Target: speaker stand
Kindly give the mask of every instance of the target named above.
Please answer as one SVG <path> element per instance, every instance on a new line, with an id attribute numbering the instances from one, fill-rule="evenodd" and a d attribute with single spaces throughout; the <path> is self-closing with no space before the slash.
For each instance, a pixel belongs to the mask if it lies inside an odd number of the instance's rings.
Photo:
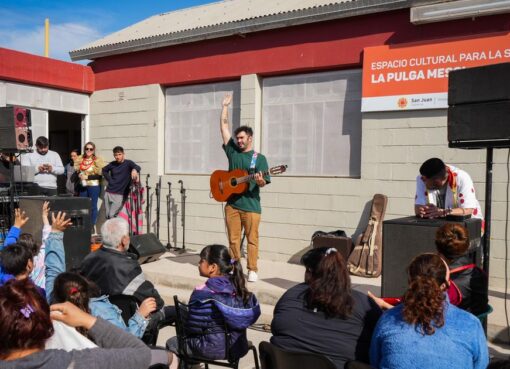
<path id="1" fill-rule="evenodd" d="M 15 192 L 14 169 L 14 160 L 15 154 L 12 153 L 8 153 L 9 161 L 9 172 L 10 176 L 9 185 L 9 219 L 8 217 L 9 223 L 9 229 L 14 223 L 15 200 Z"/>
<path id="2" fill-rule="evenodd" d="M 492 191 L 493 160 L 493 147 L 487 148 L 486 163 L 486 177 L 485 200 L 485 221 L 483 249 L 483 270 L 489 275 L 490 253 L 490 246 L 491 224 L 491 213 Z"/>

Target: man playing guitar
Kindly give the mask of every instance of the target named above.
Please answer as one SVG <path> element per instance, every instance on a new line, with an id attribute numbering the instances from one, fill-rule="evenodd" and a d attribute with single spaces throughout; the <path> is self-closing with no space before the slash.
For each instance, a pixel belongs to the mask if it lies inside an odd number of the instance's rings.
<path id="1" fill-rule="evenodd" d="M 258 278 L 257 273 L 257 263 L 259 243 L 259 235 L 258 231 L 261 213 L 259 190 L 271 181 L 269 176 L 263 176 L 260 172 L 269 170 L 265 156 L 253 150 L 253 130 L 247 126 L 241 126 L 234 131 L 235 143 L 230 132 L 228 117 L 228 107 L 232 100 L 232 95 L 228 94 L 223 98 L 220 125 L 220 129 L 223 141 L 223 148 L 227 156 L 229 164 L 229 171 L 236 169 L 246 170 L 250 174 L 256 173 L 254 177 L 254 181 L 250 181 L 247 191 L 241 194 L 234 195 L 229 198 L 225 207 L 225 219 L 228 233 L 230 250 L 233 258 L 240 259 L 241 236 L 243 227 L 248 242 L 247 249 L 248 253 L 247 264 L 249 282 L 256 282 Z"/>

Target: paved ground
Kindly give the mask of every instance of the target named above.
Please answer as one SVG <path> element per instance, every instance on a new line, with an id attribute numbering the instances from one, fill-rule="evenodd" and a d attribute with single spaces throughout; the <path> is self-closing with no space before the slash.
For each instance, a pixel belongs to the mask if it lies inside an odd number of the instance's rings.
<path id="1" fill-rule="evenodd" d="M 200 277 L 198 271 L 198 256 L 194 251 L 183 253 L 168 252 L 157 261 L 143 265 L 143 269 L 148 279 L 155 283 L 162 296 L 168 304 L 173 304 L 173 296 L 177 295 L 182 301 L 187 301 L 194 287 L 204 282 L 205 278 Z M 257 323 L 257 327 L 261 328 L 265 324 L 270 324 L 275 303 L 287 289 L 303 281 L 304 273 L 304 267 L 295 263 L 276 262 L 265 260 L 259 260 L 259 282 L 248 284 L 249 289 L 257 295 L 262 308 L 262 314 Z M 489 317 L 489 324 L 488 335 L 490 340 L 496 339 L 496 343 L 489 343 L 491 355 L 495 357 L 508 357 L 510 353 L 510 347 L 504 344 L 509 342 L 506 326 L 504 291 L 490 291 L 490 304 L 494 307 L 494 311 Z M 353 288 L 365 292 L 369 290 L 375 294 L 380 294 L 381 278 L 364 278 L 351 276 Z M 271 334 L 260 330 L 250 329 L 247 337 L 258 347 L 259 342 L 269 340 Z M 174 329 L 170 327 L 163 329 L 157 343 L 163 346 L 167 339 L 175 335 Z M 240 369 L 254 368 L 253 358 L 249 355 L 241 360 Z"/>

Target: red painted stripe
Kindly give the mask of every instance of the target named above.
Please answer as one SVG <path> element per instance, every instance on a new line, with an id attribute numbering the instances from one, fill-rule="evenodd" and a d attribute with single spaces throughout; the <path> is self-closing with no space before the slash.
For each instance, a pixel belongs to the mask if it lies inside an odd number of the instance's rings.
<path id="1" fill-rule="evenodd" d="M 0 48 L 0 80 L 19 82 L 38 86 L 55 88 L 65 90 L 91 94 L 94 90 L 94 75 L 90 67 L 79 64 L 62 61 L 8 49 Z"/>
<path id="2" fill-rule="evenodd" d="M 415 26 L 409 22 L 409 9 L 349 18 L 223 38 L 101 58 L 93 62 L 91 66 L 96 74 L 96 90 L 151 84 L 174 85 L 188 84 L 237 79 L 242 75 L 255 73 L 263 76 L 355 67 L 361 67 L 363 48 L 370 46 L 428 41 L 445 38 L 473 36 L 509 30 L 509 19 L 507 15 L 484 17 L 473 20 L 462 20 Z"/>

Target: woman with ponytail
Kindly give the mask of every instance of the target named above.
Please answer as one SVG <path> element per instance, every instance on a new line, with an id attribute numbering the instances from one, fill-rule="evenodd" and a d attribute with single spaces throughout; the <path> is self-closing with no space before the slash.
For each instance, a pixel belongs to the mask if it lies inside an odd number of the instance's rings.
<path id="1" fill-rule="evenodd" d="M 205 284 L 196 287 L 190 297 L 187 323 L 188 327 L 188 333 L 192 336 L 186 341 L 188 354 L 215 360 L 226 358 L 225 347 L 226 347 L 224 330 L 225 322 L 231 333 L 231 341 L 229 345 L 229 360 L 237 359 L 245 355 L 248 350 L 248 343 L 245 330 L 256 321 L 260 315 L 260 307 L 254 295 L 247 290 L 245 277 L 239 260 L 232 259 L 226 246 L 214 244 L 202 249 L 198 268 L 201 276 L 208 278 Z M 177 354 L 177 339 L 174 337 L 167 341 L 167 349 Z M 172 362 L 172 366 L 178 363 Z"/>
<path id="2" fill-rule="evenodd" d="M 372 339 L 370 354 L 371 365 L 379 369 L 404 369 L 421 368 L 450 369 L 485 369 L 488 364 L 488 350 L 484 333 L 479 320 L 474 316 L 450 304 L 446 291 L 449 285 L 449 270 L 445 262 L 436 254 L 429 253 L 420 255 L 413 259 L 408 268 L 409 287 L 404 295 L 402 303 L 387 311 L 379 320 Z"/>
<path id="3" fill-rule="evenodd" d="M 323 355 L 329 358 L 338 369 L 343 369 L 346 362 L 353 360 L 368 362 L 368 355 L 372 333 L 377 321 L 381 314 L 379 307 L 366 295 L 358 291 L 351 289 L 351 283 L 344 259 L 335 248 L 315 248 L 304 254 L 301 260 L 306 269 L 303 283 L 289 289 L 280 299 L 275 307 L 273 320 L 271 325 L 273 336 L 270 342 L 283 349 L 296 352 L 311 352 Z"/>
<path id="4" fill-rule="evenodd" d="M 475 315 L 482 314 L 488 310 L 488 278 L 486 273 L 481 269 L 477 267 L 474 261 L 474 253 L 469 252 L 470 241 L 467 229 L 459 223 L 447 223 L 437 229 L 435 241 L 437 250 L 448 264 L 450 271 L 450 276 L 451 282 L 448 291 L 448 295 L 452 304 Z"/>

